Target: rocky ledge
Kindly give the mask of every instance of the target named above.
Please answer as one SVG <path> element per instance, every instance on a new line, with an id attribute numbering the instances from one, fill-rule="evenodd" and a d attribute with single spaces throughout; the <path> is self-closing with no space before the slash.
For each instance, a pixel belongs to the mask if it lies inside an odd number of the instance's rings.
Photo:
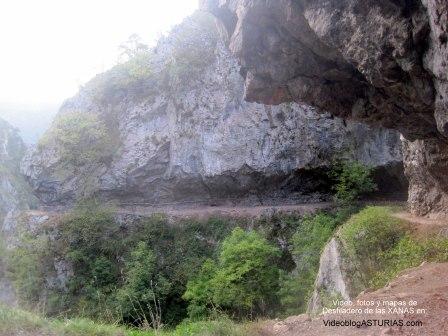
<path id="1" fill-rule="evenodd" d="M 222 32 L 230 48 L 240 61 L 245 81 L 245 100 L 273 104 L 293 101 L 306 103 L 341 117 L 397 130 L 406 138 L 405 166 L 410 182 L 410 205 L 415 213 L 447 212 L 447 191 L 446 168 L 448 124 L 448 3 L 444 0 L 383 0 L 379 1 L 363 0 L 204 0 L 201 6 L 219 18 Z"/>

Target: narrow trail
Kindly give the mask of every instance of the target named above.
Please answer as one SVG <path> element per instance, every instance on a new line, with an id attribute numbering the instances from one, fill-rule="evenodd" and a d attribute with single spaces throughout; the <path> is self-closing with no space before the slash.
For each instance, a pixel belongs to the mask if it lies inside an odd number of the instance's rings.
<path id="1" fill-rule="evenodd" d="M 255 218 L 266 215 L 271 215 L 275 213 L 286 213 L 307 214 L 322 210 L 334 209 L 336 205 L 332 202 L 283 202 L 279 200 L 261 205 L 257 204 L 253 205 L 248 205 L 243 202 L 233 200 L 219 205 L 212 205 L 199 202 L 191 202 L 171 203 L 160 205 L 156 205 L 141 203 L 112 205 L 112 207 L 117 214 L 126 215 L 149 216 L 153 214 L 162 213 L 173 219 L 189 218 L 193 218 L 201 220 L 213 217 L 219 217 L 242 218 L 246 217 Z M 41 216 L 64 213 L 70 210 L 70 207 L 56 206 L 43 206 L 38 209 L 27 211 L 29 215 Z M 404 206 L 405 202 L 393 200 L 370 200 L 370 201 L 361 202 L 370 205 L 381 205 Z"/>
<path id="2" fill-rule="evenodd" d="M 240 205 L 236 204 L 216 205 L 218 206 L 199 204 L 177 204 L 157 206 L 137 204 L 133 205 L 124 205 L 112 206 L 113 211 L 120 215 L 150 216 L 158 213 L 162 213 L 173 219 L 193 219 L 204 220 L 213 217 L 244 218 L 246 217 L 255 218 L 276 213 L 291 213 L 304 214 L 313 213 L 320 210 L 324 210 L 333 208 L 334 204 L 330 202 L 320 202 L 318 203 L 277 204 L 259 205 Z M 70 207 L 57 207 L 45 206 L 35 210 L 30 210 L 26 212 L 29 216 L 55 216 L 69 211 Z"/>
<path id="3" fill-rule="evenodd" d="M 433 218 L 421 217 L 413 215 L 407 212 L 398 212 L 393 214 L 394 217 L 401 219 L 411 224 L 412 229 L 416 235 L 425 236 L 433 234 L 440 234 L 448 237 L 448 218 Z"/>
<path id="4" fill-rule="evenodd" d="M 311 213 L 333 207 L 333 204 L 329 202 L 322 202 L 320 203 L 314 203 L 279 205 L 267 205 L 245 206 L 234 205 L 208 206 L 173 207 L 151 207 L 131 206 L 118 208 L 117 212 L 123 214 L 131 213 L 136 215 L 147 216 L 156 213 L 165 213 L 167 216 L 175 218 L 187 218 L 206 219 L 212 217 L 229 217 L 233 218 L 250 217 L 259 217 L 265 215 L 269 215 L 277 212 L 286 213 L 298 213 L 302 214 Z"/>

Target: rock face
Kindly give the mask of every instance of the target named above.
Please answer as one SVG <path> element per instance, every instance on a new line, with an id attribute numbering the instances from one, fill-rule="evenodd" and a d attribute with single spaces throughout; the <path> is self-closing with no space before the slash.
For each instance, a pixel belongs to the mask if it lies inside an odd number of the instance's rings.
<path id="1" fill-rule="evenodd" d="M 26 209 L 32 200 L 28 187 L 19 172 L 19 165 L 22 157 L 25 152 L 25 147 L 16 130 L 0 118 L 0 303 L 14 306 L 17 302 L 11 283 L 6 278 L 5 273 L 4 256 L 3 252 L 7 247 L 7 237 L 14 226 L 14 222 L 15 214 L 22 209 Z"/>
<path id="2" fill-rule="evenodd" d="M 338 244 L 336 238 L 332 238 L 323 251 L 320 260 L 320 265 L 315 284 L 315 289 L 309 303 L 308 312 L 314 314 L 319 314 L 323 308 L 322 297 L 323 296 L 322 292 L 325 291 L 329 296 L 334 295 L 334 299 L 350 300 L 350 295 L 348 291 L 346 282 L 342 271 L 343 267 Z"/>
<path id="3" fill-rule="evenodd" d="M 245 78 L 246 100 L 275 105 L 287 101 L 304 102 L 330 112 L 338 116 L 398 130 L 408 141 L 423 140 L 407 147 L 416 152 L 405 157 L 410 159 L 424 152 L 437 161 L 446 154 L 446 139 L 448 131 L 448 3 L 444 0 L 274 0 L 261 1 L 251 0 L 204 0 L 202 6 L 220 19 L 222 30 L 232 51 L 240 60 Z M 415 213 L 425 214 L 432 209 L 439 210 L 438 199 L 445 199 L 447 185 L 439 163 L 434 162 L 422 165 L 430 169 L 411 169 L 412 163 L 407 164 L 410 182 L 410 202 Z M 426 182 L 439 185 L 431 190 L 433 195 L 420 206 L 416 202 L 429 188 L 419 189 Z"/>
<path id="4" fill-rule="evenodd" d="M 413 142 L 407 141 L 403 141 L 403 150 L 405 165 L 405 171 L 409 179 L 410 186 L 408 203 L 412 211 L 421 215 L 440 216 L 448 215 L 448 144 L 436 139 L 427 139 L 425 140 L 417 140 Z"/>
<path id="5" fill-rule="evenodd" d="M 313 315 L 321 314 L 324 307 L 333 307 L 332 300 L 351 300 L 357 296 L 360 292 L 366 288 L 365 284 L 363 283 L 361 273 L 357 271 L 355 263 L 349 256 L 340 237 L 336 234 L 327 244 L 321 254 L 319 269 L 315 283 L 314 291 L 310 299 L 307 312 Z"/>
<path id="6" fill-rule="evenodd" d="M 0 222 L 2 223 L 10 212 L 18 209 L 27 203 L 28 196 L 28 190 L 26 185 L 19 173 L 19 168 L 20 162 L 25 152 L 25 146 L 20 137 L 15 129 L 11 127 L 8 123 L 1 119 L 0 120 Z"/>
<path id="7" fill-rule="evenodd" d="M 240 68 L 226 47 L 219 42 L 213 42 L 213 36 L 196 34 L 199 45 L 210 45 L 211 57 L 209 63 L 201 65 L 198 73 L 172 81 L 169 91 L 161 85 L 168 69 L 173 69 L 172 61 L 179 42 L 176 38 L 176 31 L 185 31 L 185 26 L 180 26 L 168 37 L 160 41 L 149 61 L 149 66 L 157 76 L 130 83 L 130 74 L 114 69 L 97 77 L 63 105 L 60 116 L 75 110 L 97 115 L 103 120 L 113 119 L 114 134 L 119 143 L 113 156 L 109 162 L 74 168 L 70 171 L 61 172 L 61 158 L 55 145 L 39 146 L 29 153 L 23 163 L 22 170 L 30 182 L 37 196 L 46 204 L 70 203 L 88 193 L 108 200 L 113 199 L 123 202 L 144 202 L 153 203 L 199 201 L 216 201 L 223 198 L 251 198 L 257 200 L 286 196 L 296 196 L 304 200 L 319 199 L 326 190 L 324 169 L 333 159 L 344 157 L 357 160 L 376 167 L 396 167 L 397 171 L 386 169 L 386 184 L 397 183 L 397 188 L 404 187 L 400 171 L 402 156 L 398 132 L 381 129 L 375 129 L 353 122 L 345 122 L 326 113 L 320 113 L 306 105 L 293 103 L 271 106 L 244 101 L 244 80 L 240 75 Z M 105 85 L 118 77 L 127 84 L 118 88 Z M 188 19 L 183 25 L 192 23 Z M 90 190 L 84 190 L 87 183 Z"/>

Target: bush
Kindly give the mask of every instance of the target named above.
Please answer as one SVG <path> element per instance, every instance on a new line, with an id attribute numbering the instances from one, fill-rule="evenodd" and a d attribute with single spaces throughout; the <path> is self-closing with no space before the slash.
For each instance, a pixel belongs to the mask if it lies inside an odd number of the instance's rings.
<path id="1" fill-rule="evenodd" d="M 211 261 L 207 261 L 203 266 L 199 275 L 188 283 L 184 298 L 192 302 L 194 308 L 190 308 L 190 312 L 196 312 L 200 309 L 219 307 L 239 318 L 245 317 L 250 318 L 262 314 L 266 314 L 275 302 L 279 283 L 279 269 L 276 262 L 280 254 L 279 250 L 270 244 L 256 232 L 246 232 L 237 227 L 229 237 L 225 239 L 221 247 L 219 257 L 216 265 Z M 205 292 L 201 290 L 207 288 Z"/>
<path id="2" fill-rule="evenodd" d="M 186 291 L 182 298 L 189 301 L 188 311 L 190 319 L 198 320 L 209 315 L 211 309 L 215 308 L 213 298 L 214 290 L 211 286 L 214 277 L 217 271 L 217 265 L 213 260 L 207 259 L 202 266 L 198 275 L 188 282 Z"/>
<path id="3" fill-rule="evenodd" d="M 282 272 L 281 277 L 281 288 L 279 294 L 283 310 L 286 315 L 300 314 L 306 311 L 308 302 L 314 289 L 314 285 L 319 267 L 321 252 L 332 235 L 337 226 L 344 222 L 351 212 L 347 209 L 343 209 L 334 215 L 330 214 L 320 213 L 312 216 L 308 216 L 299 221 L 298 228 L 292 238 L 292 253 L 296 266 L 295 270 L 292 273 Z"/>
<path id="4" fill-rule="evenodd" d="M 19 299 L 23 305 L 38 305 L 40 302 L 42 291 L 45 285 L 45 276 L 49 268 L 48 265 L 41 262 L 46 256 L 48 252 L 48 237 L 44 234 L 36 239 L 29 233 L 21 232 L 21 245 L 10 251 L 5 250 L 5 254 L 7 254 L 8 274 L 12 281 L 19 295 Z"/>
<path id="5" fill-rule="evenodd" d="M 162 325 L 161 299 L 165 298 L 170 290 L 170 285 L 166 279 L 161 275 L 157 273 L 155 257 L 152 251 L 145 242 L 139 242 L 137 246 L 132 252 L 129 258 L 125 263 L 125 269 L 124 284 L 119 290 L 117 294 L 118 304 L 124 320 L 129 323 L 147 328 L 160 329 Z"/>
<path id="6" fill-rule="evenodd" d="M 112 210 L 93 200 L 80 202 L 69 214 L 56 218 L 54 225 L 41 226 L 37 232 L 22 234 L 20 247 L 14 250 L 12 256 L 8 261 L 12 276 L 22 298 L 34 307 L 41 304 L 48 315 L 54 316 L 63 312 L 68 316 L 80 316 L 107 321 L 117 321 L 148 326 L 152 325 L 151 316 L 155 298 L 161 312 L 163 324 L 172 326 L 177 324 L 187 316 L 187 302 L 181 298 L 186 289 L 187 281 L 194 276 L 207 258 L 214 257 L 221 242 L 236 225 L 236 221 L 213 218 L 203 222 L 187 220 L 172 225 L 164 215 L 156 215 L 136 221 L 128 227 L 118 223 Z M 52 281 L 56 274 L 55 261 L 66 264 L 68 269 L 68 277 L 61 282 Z"/>
<path id="7" fill-rule="evenodd" d="M 363 195 L 375 191 L 377 187 L 373 181 L 372 174 L 373 169 L 358 162 L 343 161 L 341 162 L 336 162 L 330 172 L 330 176 L 334 179 L 335 183 L 334 188 L 336 200 L 343 205 L 349 205 L 354 201 L 358 200 Z"/>
<path id="8" fill-rule="evenodd" d="M 91 164 L 106 162 L 110 159 L 114 151 L 114 142 L 109 133 L 107 126 L 96 115 L 77 111 L 63 113 L 57 117 L 49 131 L 44 136 L 40 143 L 41 148 L 49 145 L 54 146 L 58 153 L 60 162 L 64 165 L 79 167 Z"/>
<path id="9" fill-rule="evenodd" d="M 374 274 L 382 267 L 382 254 L 395 246 L 406 233 L 406 227 L 402 221 L 392 216 L 390 208 L 371 206 L 364 209 L 351 217 L 338 233 L 350 258 L 358 261 L 359 267 L 365 279 L 371 279 Z"/>
<path id="10" fill-rule="evenodd" d="M 95 201 L 86 201 L 77 205 L 71 213 L 62 218 L 57 231 L 58 239 L 51 242 L 50 248 L 56 258 L 65 261 L 72 266 L 74 276 L 67 279 L 67 293 L 53 292 L 57 297 L 66 296 L 65 301 L 59 301 L 64 306 L 54 308 L 55 312 L 66 309 L 75 314 L 81 314 L 88 317 L 99 317 L 109 321 L 117 319 L 118 314 L 111 309 L 114 305 L 114 298 L 113 294 L 120 283 L 120 260 L 125 248 L 123 244 L 123 232 L 114 219 L 112 209 L 102 206 Z"/>

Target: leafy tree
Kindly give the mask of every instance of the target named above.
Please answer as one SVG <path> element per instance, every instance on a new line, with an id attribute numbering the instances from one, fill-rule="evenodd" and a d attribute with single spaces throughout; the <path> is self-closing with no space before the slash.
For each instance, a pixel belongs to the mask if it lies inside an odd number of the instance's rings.
<path id="1" fill-rule="evenodd" d="M 373 169 L 362 164 L 363 163 L 348 161 L 336 162 L 329 175 L 335 180 L 334 190 L 335 192 L 335 197 L 337 201 L 344 205 L 350 205 L 350 203 L 359 199 L 363 195 L 370 192 L 375 191 L 377 187 L 373 180 L 372 175 Z"/>
<path id="2" fill-rule="evenodd" d="M 74 276 L 68 279 L 68 293 L 73 301 L 64 303 L 71 306 L 75 310 L 82 310 L 87 316 L 93 316 L 99 311 L 105 311 L 104 307 L 111 307 L 111 300 L 120 278 L 120 272 L 118 261 L 123 252 L 123 248 L 120 228 L 114 219 L 112 211 L 94 201 L 85 201 L 77 205 L 73 212 L 63 218 L 59 230 L 58 239 L 53 241 L 51 247 L 59 256 L 71 263 L 73 268 Z"/>
<path id="3" fill-rule="evenodd" d="M 119 47 L 120 51 L 120 55 L 127 60 L 129 60 L 133 58 L 140 56 L 139 55 L 147 53 L 149 50 L 148 46 L 141 42 L 141 37 L 137 34 L 133 34 L 129 36 L 128 40 L 121 45 Z"/>
<path id="4" fill-rule="evenodd" d="M 209 314 L 209 311 L 215 308 L 213 300 L 213 289 L 211 286 L 213 277 L 214 277 L 217 271 L 217 264 L 211 259 L 207 259 L 202 266 L 199 273 L 193 280 L 188 282 L 186 291 L 183 297 L 185 300 L 189 301 L 188 312 L 191 319 L 199 319 Z"/>
<path id="5" fill-rule="evenodd" d="M 162 306 L 161 301 L 169 292 L 170 286 L 167 280 L 157 272 L 155 257 L 153 253 L 145 242 L 140 242 L 135 249 L 131 253 L 130 257 L 125 264 L 125 281 L 123 286 L 118 292 L 117 297 L 121 312 L 124 320 L 133 324 L 145 326 L 149 326 L 154 329 L 160 329 L 162 322 Z"/>
<path id="6" fill-rule="evenodd" d="M 260 314 L 266 314 L 271 307 L 276 303 L 277 293 L 279 285 L 279 270 L 277 263 L 280 253 L 279 249 L 273 246 L 257 232 L 246 232 L 240 228 L 236 228 L 230 236 L 226 238 L 222 244 L 216 267 L 209 260 L 204 264 L 199 275 L 188 284 L 184 297 L 194 304 L 189 312 L 198 312 L 198 303 L 220 307 L 237 317 L 253 317 Z M 206 288 L 210 289 L 202 292 Z"/>
<path id="7" fill-rule="evenodd" d="M 42 146 L 52 144 L 57 150 L 62 162 L 77 167 L 83 166 L 92 163 L 103 162 L 112 156 L 114 147 L 107 126 L 94 114 L 77 111 L 71 111 L 63 114 L 57 117 L 50 130 L 45 135 L 40 144 Z"/>
<path id="8" fill-rule="evenodd" d="M 131 84 L 135 85 L 138 81 L 150 78 L 152 74 L 151 68 L 152 54 L 147 45 L 143 44 L 140 37 L 136 34 L 132 34 L 125 43 L 120 46 L 121 52 L 121 56 L 125 61 L 117 66 L 115 70 L 121 70 L 126 76 L 120 79 L 118 75 L 114 78 L 123 86 L 130 86 Z"/>

